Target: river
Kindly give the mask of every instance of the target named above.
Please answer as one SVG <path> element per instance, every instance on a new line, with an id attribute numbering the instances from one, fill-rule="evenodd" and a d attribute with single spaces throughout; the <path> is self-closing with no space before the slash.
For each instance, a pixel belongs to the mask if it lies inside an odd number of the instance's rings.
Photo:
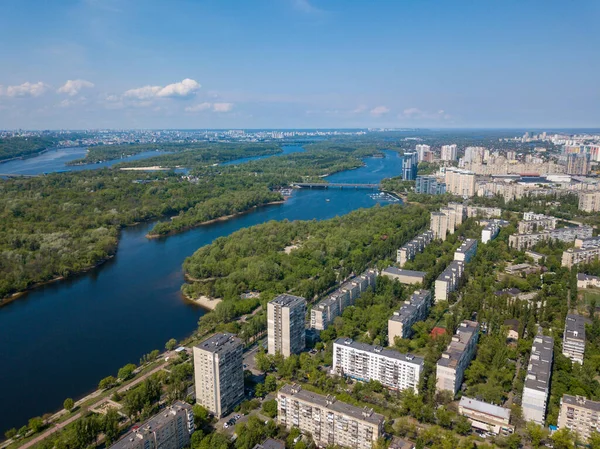
<path id="1" fill-rule="evenodd" d="M 179 288 L 183 282 L 182 262 L 198 248 L 239 229 L 273 220 L 327 219 L 359 208 L 372 206 L 377 202 L 369 196 L 370 190 L 323 190 L 297 190 L 285 204 L 264 207 L 223 222 L 217 222 L 163 239 L 149 240 L 144 237 L 153 224 L 147 223 L 123 230 L 116 257 L 95 270 L 68 280 L 45 285 L 0 308 L 0 432 L 25 424 L 30 417 L 58 410 L 66 397 L 78 398 L 95 389 L 99 380 L 108 375 L 116 375 L 117 369 L 129 362 L 138 363 L 141 356 L 155 349 L 162 349 L 169 338 L 181 339 L 194 331 L 204 310 L 182 298 Z M 401 159 L 395 152 L 385 151 L 386 158 L 366 158 L 364 167 L 331 175 L 327 180 L 335 182 L 373 183 L 401 173 Z"/>

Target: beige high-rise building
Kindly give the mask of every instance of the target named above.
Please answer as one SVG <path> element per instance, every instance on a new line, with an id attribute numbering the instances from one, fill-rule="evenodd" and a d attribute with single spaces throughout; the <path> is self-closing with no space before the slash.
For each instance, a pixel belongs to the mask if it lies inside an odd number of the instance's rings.
<path id="1" fill-rule="evenodd" d="M 305 349 L 305 324 L 306 302 L 304 298 L 287 294 L 281 294 L 267 304 L 268 331 L 268 350 L 269 354 L 281 353 L 285 357 L 301 352 Z"/>
<path id="2" fill-rule="evenodd" d="M 473 172 L 452 167 L 446 169 L 445 176 L 446 192 L 465 197 L 473 197 L 476 193 L 475 173 Z"/>
<path id="3" fill-rule="evenodd" d="M 600 419 L 600 402 L 593 401 L 581 396 L 573 396 L 564 394 L 562 398 L 558 420 L 557 422 L 559 429 L 567 428 L 577 435 L 579 440 L 585 443 L 592 432 L 598 432 L 598 428 Z"/>
<path id="4" fill-rule="evenodd" d="M 450 343 L 437 363 L 436 370 L 436 391 L 450 391 L 453 395 L 459 390 L 462 384 L 465 371 L 475 354 L 479 335 L 479 323 L 474 321 L 464 320 L 460 324 Z"/>
<path id="5" fill-rule="evenodd" d="M 578 209 L 588 212 L 596 212 L 600 211 L 600 192 L 595 191 L 593 192 L 583 192 L 579 193 L 579 200 Z"/>
<path id="6" fill-rule="evenodd" d="M 287 428 L 298 427 L 302 432 L 311 434 L 318 447 L 337 446 L 355 449 L 371 449 L 376 441 L 383 436 L 384 416 L 376 413 L 371 409 L 358 407 L 339 401 L 333 395 L 324 396 L 302 389 L 301 385 L 285 385 L 279 390 L 277 398 L 278 406 L 278 422 Z"/>
<path id="7" fill-rule="evenodd" d="M 206 408 L 219 417 L 227 415 L 244 399 L 244 381 L 242 356 L 243 346 L 240 339 L 229 333 L 218 333 L 205 340 L 193 348 L 195 380 L 196 402 Z"/>

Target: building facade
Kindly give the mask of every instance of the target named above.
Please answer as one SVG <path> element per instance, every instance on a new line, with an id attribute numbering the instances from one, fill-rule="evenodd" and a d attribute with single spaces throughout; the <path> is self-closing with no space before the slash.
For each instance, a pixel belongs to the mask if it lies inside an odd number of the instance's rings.
<path id="1" fill-rule="evenodd" d="M 415 181 L 417 177 L 418 154 L 415 152 L 413 153 L 406 153 L 403 155 L 402 170 L 402 175 L 404 180 Z"/>
<path id="2" fill-rule="evenodd" d="M 587 212 L 596 212 L 600 211 L 600 192 L 596 191 L 591 192 L 583 192 L 579 193 L 579 198 L 578 209 Z"/>
<path id="3" fill-rule="evenodd" d="M 514 432 L 514 426 L 510 425 L 510 417 L 511 413 L 509 409 L 501 407 L 471 398 L 464 396 L 460 399 L 459 406 L 459 414 L 468 418 L 474 428 L 483 431 L 489 432 L 496 435 L 508 435 Z"/>
<path id="4" fill-rule="evenodd" d="M 458 169 L 458 168 L 451 167 L 446 169 L 445 174 L 446 191 L 453 194 L 464 197 L 473 197 L 476 193 L 475 173 L 467 170 Z"/>
<path id="5" fill-rule="evenodd" d="M 442 272 L 435 282 L 435 302 L 443 300 L 448 300 L 449 293 L 453 292 L 458 288 L 464 272 L 464 262 L 455 260 L 449 264 L 447 268 Z"/>
<path id="6" fill-rule="evenodd" d="M 383 434 L 384 417 L 371 409 L 358 407 L 339 401 L 332 395 L 324 396 L 303 389 L 297 384 L 286 384 L 278 392 L 277 400 L 278 404 L 278 423 L 289 429 L 296 426 L 303 432 L 311 434 L 317 446 L 322 447 L 337 445 L 343 447 L 354 449 L 372 449 L 375 443 Z"/>
<path id="7" fill-rule="evenodd" d="M 287 294 L 281 294 L 267 304 L 268 334 L 268 350 L 269 354 L 281 353 L 285 357 L 302 352 L 305 348 L 305 325 L 306 303 L 304 298 Z"/>
<path id="8" fill-rule="evenodd" d="M 559 429 L 567 428 L 577 435 L 579 440 L 586 443 L 592 433 L 599 431 L 600 423 L 600 402 L 593 401 L 581 396 L 573 396 L 564 394 L 561 400 L 560 409 L 557 425 Z"/>
<path id="9" fill-rule="evenodd" d="M 567 168 L 566 173 L 572 175 L 582 175 L 587 176 L 590 172 L 591 168 L 590 155 L 588 154 L 569 154 L 567 157 Z"/>
<path id="10" fill-rule="evenodd" d="M 587 226 L 580 226 L 578 227 L 562 228 L 538 233 L 526 234 L 514 234 L 509 237 L 509 246 L 516 248 L 518 250 L 528 249 L 543 241 L 553 240 L 567 242 L 571 242 L 577 239 L 584 239 L 592 237 L 593 229 Z"/>
<path id="11" fill-rule="evenodd" d="M 181 401 L 176 402 L 142 424 L 137 428 L 125 434 L 122 438 L 108 448 L 110 449 L 182 449 L 190 446 L 191 434 L 195 431 L 192 406 Z"/>
<path id="12" fill-rule="evenodd" d="M 457 146 L 456 144 L 452 144 L 450 145 L 443 145 L 441 148 L 441 152 L 440 156 L 441 160 L 446 161 L 453 161 L 457 160 Z"/>
<path id="13" fill-rule="evenodd" d="M 228 333 L 219 333 L 208 338 L 193 348 L 196 402 L 204 407 L 217 416 L 221 417 L 231 412 L 244 398 L 244 384 L 242 355 L 243 347 L 241 340 Z"/>
<path id="14" fill-rule="evenodd" d="M 417 176 L 415 186 L 415 192 L 419 194 L 437 195 L 446 193 L 446 185 L 444 182 L 438 181 L 437 177 L 432 176 L 420 175 L 422 176 Z"/>
<path id="15" fill-rule="evenodd" d="M 432 242 L 433 238 L 433 231 L 430 230 L 426 231 L 407 243 L 397 250 L 397 262 L 401 269 L 408 260 L 413 260 L 417 253 L 423 252 L 424 249 Z"/>
<path id="16" fill-rule="evenodd" d="M 577 288 L 582 289 L 593 287 L 598 288 L 600 287 L 600 277 L 589 275 L 582 273 L 577 273 Z"/>
<path id="17" fill-rule="evenodd" d="M 403 339 L 408 338 L 413 334 L 412 327 L 417 321 L 423 321 L 428 315 L 431 303 L 431 293 L 427 290 L 417 290 L 411 295 L 410 299 L 405 302 L 398 311 L 394 312 L 392 317 L 388 321 L 388 336 L 389 346 L 393 345 L 396 337 Z"/>
<path id="18" fill-rule="evenodd" d="M 372 380 L 379 381 L 384 387 L 398 391 L 410 389 L 417 393 L 418 384 L 424 365 L 424 359 L 408 354 L 402 354 L 396 351 L 354 341 L 348 338 L 338 338 L 333 344 L 333 359 L 332 374 L 342 375 L 364 382 Z"/>
<path id="19" fill-rule="evenodd" d="M 358 297 L 369 288 L 374 288 L 376 283 L 377 271 L 373 269 L 369 269 L 362 274 L 345 283 L 337 290 L 312 308 L 310 320 L 310 327 L 317 330 L 324 330 L 332 323 L 337 316 L 341 316 L 345 307 L 353 305 Z"/>
<path id="20" fill-rule="evenodd" d="M 532 421 L 542 426 L 545 424 L 545 418 L 550 386 L 551 374 L 553 359 L 554 341 L 552 337 L 537 335 L 533 343 L 523 391 L 522 400 L 523 418 L 527 421 Z"/>
<path id="21" fill-rule="evenodd" d="M 583 316 L 570 314 L 566 318 L 565 327 L 563 335 L 563 346 L 562 351 L 563 355 L 576 362 L 582 365 L 583 363 L 585 347 L 585 320 Z"/>
<path id="22" fill-rule="evenodd" d="M 460 324 L 450 343 L 437 363 L 436 370 L 436 391 L 450 391 L 454 396 L 459 389 L 463 381 L 465 371 L 475 354 L 479 335 L 479 323 L 474 321 L 464 320 Z"/>

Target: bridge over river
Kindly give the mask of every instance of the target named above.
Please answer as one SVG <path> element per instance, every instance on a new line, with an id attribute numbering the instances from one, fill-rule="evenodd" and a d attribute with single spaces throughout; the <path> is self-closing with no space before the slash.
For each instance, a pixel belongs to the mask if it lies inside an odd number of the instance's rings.
<path id="1" fill-rule="evenodd" d="M 350 183 L 293 183 L 291 187 L 323 189 L 334 188 L 344 189 L 342 188 L 364 189 L 377 190 L 381 188 L 381 184 L 372 184 Z"/>

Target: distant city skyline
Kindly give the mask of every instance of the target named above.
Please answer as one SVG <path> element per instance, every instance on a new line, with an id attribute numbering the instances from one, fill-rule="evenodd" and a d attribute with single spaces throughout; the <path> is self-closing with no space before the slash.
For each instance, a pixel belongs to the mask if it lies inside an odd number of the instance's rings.
<path id="1" fill-rule="evenodd" d="M 600 85 L 597 81 L 600 63 L 594 56 L 600 41 L 595 25 L 600 18 L 600 3 L 589 0 L 573 3 L 546 1 L 487 3 L 456 1 L 345 2 L 341 0 L 269 0 L 218 2 L 147 0 L 5 0 L 0 18 L 0 52 L 5 68 L 0 74 L 0 129 L 130 129 L 241 129 L 480 128 L 600 128 Z"/>

